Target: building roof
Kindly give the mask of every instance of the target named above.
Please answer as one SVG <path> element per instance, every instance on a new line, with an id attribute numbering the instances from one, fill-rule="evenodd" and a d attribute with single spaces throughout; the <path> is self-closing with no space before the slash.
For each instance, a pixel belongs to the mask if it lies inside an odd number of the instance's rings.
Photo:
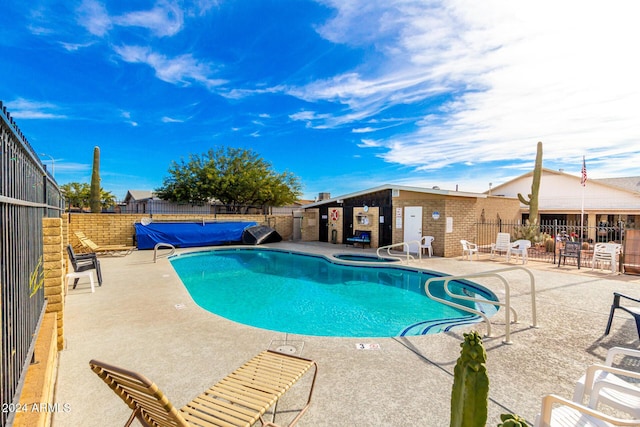
<path id="1" fill-rule="evenodd" d="M 128 190 L 128 191 L 125 197 L 125 202 L 134 201 L 139 201 L 147 199 L 152 199 L 154 195 L 152 191 L 148 190 Z"/>
<path id="2" fill-rule="evenodd" d="M 347 194 L 323 200 L 303 206 L 305 208 L 312 208 L 326 204 L 339 202 L 342 200 L 357 197 L 371 193 L 387 190 L 396 190 L 421 193 L 449 196 L 462 197 L 487 198 L 489 195 L 482 193 L 477 193 L 448 190 L 442 190 L 436 187 L 431 189 L 419 187 L 386 184 L 380 186 Z"/>
<path id="3" fill-rule="evenodd" d="M 590 181 L 598 184 L 636 193 L 640 193 L 640 177 L 634 177 L 611 178 L 597 179 L 590 179 L 586 182 L 588 187 Z M 499 185 L 485 192 L 485 194 L 490 194 L 494 195 L 498 194 L 500 189 L 526 177 L 533 175 L 533 171 L 531 171 Z M 554 174 L 571 178 L 577 181 L 581 181 L 581 177 L 561 171 L 544 168 L 542 168 L 542 174 Z"/>
<path id="4" fill-rule="evenodd" d="M 630 191 L 640 193 L 640 177 L 636 176 L 634 177 L 608 178 L 603 179 L 593 180 L 601 183 L 617 187 Z"/>

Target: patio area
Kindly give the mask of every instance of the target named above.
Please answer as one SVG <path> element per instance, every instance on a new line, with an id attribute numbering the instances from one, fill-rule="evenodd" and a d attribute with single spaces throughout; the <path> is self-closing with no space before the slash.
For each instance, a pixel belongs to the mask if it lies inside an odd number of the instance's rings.
<path id="1" fill-rule="evenodd" d="M 459 355 L 463 332 L 476 329 L 484 334 L 486 326 L 481 324 L 435 335 L 387 338 L 332 338 L 292 335 L 259 329 L 235 323 L 205 311 L 195 304 L 166 258 L 153 262 L 153 251 L 136 251 L 125 257 L 101 257 L 104 284 L 92 294 L 87 280 L 69 290 L 64 317 L 66 344 L 61 352 L 55 401 L 70 410 L 54 413 L 54 427 L 120 426 L 126 422 L 131 410 L 89 369 L 89 360 L 96 359 L 138 372 L 150 378 L 178 408 L 263 350 L 288 343 L 301 350 L 301 356 L 318 361 L 319 371 L 311 408 L 299 421 L 299 426 L 448 426 L 453 369 Z M 533 423 L 543 395 L 553 393 L 570 399 L 574 384 L 589 364 L 603 362 L 608 349 L 614 346 L 639 348 L 637 332 L 631 317 L 621 313 L 616 316 L 610 336 L 603 336 L 614 291 L 640 296 L 640 276 L 610 274 L 607 270 L 577 269 L 575 265 L 558 266 L 530 260 L 526 266 L 536 278 L 538 328 L 531 328 L 531 298 L 528 275 L 521 271 L 505 273 L 512 286 L 512 304 L 518 312 L 520 323 L 512 325 L 511 345 L 503 344 L 505 329 L 502 309 L 492 320 L 493 336 L 484 338 L 490 383 L 489 426 L 498 426 L 500 413 L 515 412 Z M 483 253 L 478 262 L 434 257 L 412 262 L 417 266 L 448 274 L 459 275 L 508 267 L 502 256 L 491 260 Z M 372 250 L 346 248 L 342 245 L 281 242 L 265 246 L 315 253 L 376 253 Z M 279 401 L 276 423 L 294 416 L 307 385 L 303 380 Z M 474 279 L 502 297 L 504 290 L 496 279 Z"/>

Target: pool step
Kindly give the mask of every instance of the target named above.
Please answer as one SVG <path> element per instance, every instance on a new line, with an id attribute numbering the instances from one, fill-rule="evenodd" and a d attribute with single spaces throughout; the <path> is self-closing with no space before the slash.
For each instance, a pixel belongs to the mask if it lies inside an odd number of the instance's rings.
<path id="1" fill-rule="evenodd" d="M 420 322 L 409 326 L 400 333 L 400 336 L 414 336 L 439 333 L 449 331 L 454 327 L 459 326 L 477 323 L 482 320 L 480 316 L 463 316 L 465 317 L 453 318 L 446 318 Z"/>

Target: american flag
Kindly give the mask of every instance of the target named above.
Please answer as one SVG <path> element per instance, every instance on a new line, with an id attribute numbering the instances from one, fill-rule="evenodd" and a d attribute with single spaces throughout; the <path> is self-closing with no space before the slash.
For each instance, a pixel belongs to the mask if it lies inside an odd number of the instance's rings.
<path id="1" fill-rule="evenodd" d="M 586 167 L 585 158 L 583 155 L 583 163 L 581 173 L 581 184 L 582 186 L 586 186 L 587 178 L 587 172 Z"/>

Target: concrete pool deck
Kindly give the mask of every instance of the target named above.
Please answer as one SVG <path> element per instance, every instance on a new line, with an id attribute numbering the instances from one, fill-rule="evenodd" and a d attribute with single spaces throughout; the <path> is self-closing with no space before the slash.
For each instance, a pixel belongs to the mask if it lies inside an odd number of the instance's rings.
<path id="1" fill-rule="evenodd" d="M 311 408 L 299 421 L 298 426 L 448 426 L 453 369 L 460 352 L 463 332 L 475 329 L 485 333 L 487 325 L 481 324 L 435 335 L 387 338 L 332 338 L 292 335 L 237 324 L 205 311 L 195 304 L 165 257 L 153 263 L 153 251 L 137 251 L 125 257 L 101 257 L 104 284 L 92 294 L 87 280 L 81 280 L 76 289 L 69 289 L 64 316 L 65 348 L 60 354 L 55 402 L 68 405 L 69 411 L 54 413 L 54 427 L 123 426 L 130 414 L 127 407 L 88 367 L 89 360 L 96 359 L 138 372 L 150 378 L 178 408 L 264 349 L 289 344 L 301 350 L 301 356 L 316 360 L 320 366 Z M 528 275 L 521 270 L 505 273 L 512 287 L 512 305 L 518 312 L 520 322 L 511 326 L 511 345 L 504 344 L 505 326 L 503 310 L 492 318 L 492 336 L 484 339 L 490 383 L 488 426 L 498 426 L 500 413 L 515 412 L 533 422 L 543 395 L 552 393 L 571 398 L 575 380 L 581 376 L 588 365 L 604 361 L 607 350 L 614 346 L 640 348 L 637 333 L 632 317 L 622 313 L 616 315 L 610 336 L 603 336 L 614 291 L 640 296 L 640 276 L 610 274 L 604 271 L 530 261 L 526 266 L 535 276 L 538 328 L 531 328 L 531 297 Z M 432 257 L 411 264 L 455 276 L 509 267 L 502 256 L 491 260 L 483 253 L 479 262 Z M 283 242 L 264 246 L 324 254 L 345 253 L 372 254 L 376 250 L 347 248 L 343 245 Z M 303 381 L 285 395 L 279 404 L 276 422 L 282 422 L 294 415 L 306 385 Z M 472 279 L 502 296 L 504 291 L 496 279 Z M 360 344 L 374 344 L 370 350 L 360 349 Z M 205 249 L 191 248 L 179 252 Z"/>

